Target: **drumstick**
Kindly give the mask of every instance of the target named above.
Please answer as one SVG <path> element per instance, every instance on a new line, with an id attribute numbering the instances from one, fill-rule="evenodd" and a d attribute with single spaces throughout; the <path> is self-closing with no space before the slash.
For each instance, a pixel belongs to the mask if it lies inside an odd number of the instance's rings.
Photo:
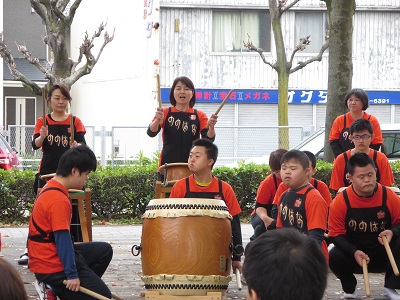
<path id="1" fill-rule="evenodd" d="M 71 112 L 70 117 L 70 143 L 73 143 L 74 141 L 74 125 L 73 116 Z"/>
<path id="2" fill-rule="evenodd" d="M 232 89 L 231 89 L 224 99 L 222 103 L 221 103 L 219 107 L 215 113 L 216 116 L 220 111 L 226 102 L 227 101 L 234 90 Z"/>
<path id="3" fill-rule="evenodd" d="M 238 287 L 238 290 L 241 291 L 242 289 L 241 276 L 240 272 L 238 268 L 236 268 L 236 279 Z"/>
<path id="4" fill-rule="evenodd" d="M 386 236 L 382 236 L 382 238 L 387 254 L 391 265 L 394 273 L 397 276 L 399 276 L 399 271 L 395 261 L 391 250 L 388 242 Z"/>
<path id="5" fill-rule="evenodd" d="M 79 291 L 83 293 L 93 297 L 100 300 L 109 300 L 111 299 L 104 296 L 92 291 L 81 286 L 79 288 Z M 67 280 L 65 280 L 63 281 L 64 285 L 67 285 Z"/>
<path id="6" fill-rule="evenodd" d="M 366 296 L 369 297 L 370 297 L 371 294 L 370 289 L 370 285 L 369 281 L 367 265 L 365 257 L 364 259 L 363 257 L 362 262 L 363 273 L 364 279 L 366 292 Z"/>
<path id="7" fill-rule="evenodd" d="M 160 78 L 159 74 L 156 75 L 157 85 L 157 90 L 158 106 L 160 108 L 162 108 L 161 90 L 160 89 Z"/>
<path id="8" fill-rule="evenodd" d="M 42 99 L 43 115 L 43 125 L 46 126 L 46 104 L 45 93 L 45 89 L 43 86 L 42 91 Z"/>

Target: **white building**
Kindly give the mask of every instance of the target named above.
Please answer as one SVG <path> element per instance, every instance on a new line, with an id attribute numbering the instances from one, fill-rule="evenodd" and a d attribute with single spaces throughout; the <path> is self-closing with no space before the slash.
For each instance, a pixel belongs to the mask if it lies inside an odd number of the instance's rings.
<path id="1" fill-rule="evenodd" d="M 238 129 L 234 126 L 277 126 L 277 76 L 274 70 L 262 62 L 258 54 L 244 49 L 243 40 L 247 41 L 247 32 L 254 44 L 264 49 L 267 60 L 274 62 L 275 56 L 273 38 L 269 23 L 268 0 L 186 0 L 136 1 L 118 0 L 114 2 L 102 0 L 96 1 L 84 0 L 80 5 L 71 29 L 71 57 L 75 60 L 86 30 L 90 37 L 102 21 L 107 21 L 106 31 L 112 32 L 115 26 L 115 38 L 104 50 L 98 63 L 91 74 L 80 79 L 72 88 L 73 101 L 72 112 L 82 118 L 86 125 L 91 125 L 98 129 L 103 125 L 108 129 L 112 126 L 146 126 L 152 119 L 157 102 L 155 98 L 155 59 L 160 61 L 159 69 L 164 105 L 168 105 L 168 91 L 175 77 L 184 75 L 192 79 L 198 92 L 196 108 L 203 110 L 209 115 L 216 110 L 227 91 L 235 88 L 235 92 L 219 114 L 217 140 L 222 156 L 233 157 L 255 156 L 267 153 L 277 147 L 277 140 L 274 132 L 266 134 L 266 130 Z M 400 123 L 400 92 L 399 48 L 400 30 L 400 0 L 358 0 L 354 20 L 353 49 L 354 66 L 353 87 L 361 87 L 368 92 L 372 105 L 367 111 L 379 118 L 381 123 Z M 294 135 L 291 145 L 296 144 L 303 136 L 324 126 L 326 105 L 325 101 L 328 78 L 328 50 L 324 55 L 322 61 L 313 63 L 290 76 L 289 125 L 303 127 L 302 135 Z M 296 56 L 294 64 L 316 55 L 324 41 L 325 30 L 328 26 L 325 2 L 314 0 L 303 0 L 285 13 L 282 19 L 283 31 L 288 56 L 300 37 L 311 35 L 312 44 L 304 51 Z M 140 136 L 129 136 L 128 141 L 117 140 L 123 148 L 136 150 L 135 145 L 147 154 L 159 149 L 158 140 Z M 103 38 L 97 38 L 94 43 L 99 48 Z M 160 25 L 159 30 L 152 27 L 157 21 Z M 108 138 L 107 151 L 112 148 Z M 36 112 L 41 110 L 37 104 Z"/>

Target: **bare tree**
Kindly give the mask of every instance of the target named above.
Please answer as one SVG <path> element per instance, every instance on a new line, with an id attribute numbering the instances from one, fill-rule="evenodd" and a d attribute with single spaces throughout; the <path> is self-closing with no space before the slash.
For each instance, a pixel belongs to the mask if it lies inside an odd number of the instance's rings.
<path id="1" fill-rule="evenodd" d="M 325 0 L 328 9 L 330 29 L 330 44 L 327 103 L 325 126 L 325 136 L 324 159 L 328 161 L 333 161 L 334 156 L 329 143 L 329 134 L 333 122 L 338 115 L 346 113 L 347 109 L 343 104 L 343 100 L 347 92 L 351 89 L 352 83 L 353 68 L 352 55 L 353 16 L 355 12 L 356 5 L 355 0 Z"/>
<path id="2" fill-rule="evenodd" d="M 272 67 L 278 74 L 278 126 L 288 126 L 288 93 L 289 75 L 303 68 L 307 65 L 313 62 L 322 60 L 322 56 L 324 52 L 329 46 L 329 41 L 326 36 L 326 43 L 322 46 L 318 55 L 307 60 L 299 63 L 293 68 L 293 60 L 296 53 L 305 49 L 310 42 L 310 36 L 302 38 L 300 40 L 292 52 L 289 59 L 285 51 L 285 46 L 282 31 L 281 18 L 284 13 L 301 0 L 293 0 L 291 3 L 287 4 L 287 0 L 269 0 L 269 7 L 272 29 L 275 41 L 277 59 L 275 63 L 272 63 L 266 60 L 262 49 L 253 45 L 249 38 L 248 43 L 244 42 L 244 46 L 250 50 L 258 52 L 264 63 Z M 281 128 L 279 132 L 279 147 L 287 149 L 289 148 L 289 133 L 287 128 Z"/>
<path id="3" fill-rule="evenodd" d="M 25 45 L 17 45 L 18 49 L 27 60 L 43 72 L 48 81 L 46 90 L 56 82 L 64 84 L 70 88 L 73 84 L 83 76 L 91 73 L 91 72 L 98 61 L 105 46 L 114 39 L 115 27 L 111 36 L 106 30 L 104 33 L 104 40 L 96 57 L 92 52 L 95 38 L 100 37 L 107 24 L 102 22 L 91 37 L 86 31 L 82 45 L 80 47 L 80 53 L 78 59 L 74 62 L 68 55 L 67 34 L 72 23 L 76 12 L 82 0 L 74 0 L 70 6 L 70 0 L 30 0 L 31 6 L 40 17 L 45 25 L 47 35 L 43 38 L 43 42 L 49 47 L 53 57 L 53 63 L 50 69 L 45 68 L 39 63 L 39 59 L 32 56 Z M 16 81 L 21 81 L 26 88 L 34 94 L 41 95 L 41 88 L 34 82 L 28 79 L 25 75 L 18 71 L 12 55 L 4 42 L 2 33 L 0 33 L 0 55 L 4 60 L 8 66 L 12 75 Z M 85 57 L 84 65 L 78 67 L 82 62 Z"/>

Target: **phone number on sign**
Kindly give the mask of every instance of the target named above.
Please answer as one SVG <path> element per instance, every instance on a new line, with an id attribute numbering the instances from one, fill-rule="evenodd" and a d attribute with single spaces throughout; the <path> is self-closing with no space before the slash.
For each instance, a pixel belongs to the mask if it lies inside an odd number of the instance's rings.
<path id="1" fill-rule="evenodd" d="M 377 104 L 388 104 L 390 103 L 390 99 L 372 99 L 371 98 L 370 103 Z"/>

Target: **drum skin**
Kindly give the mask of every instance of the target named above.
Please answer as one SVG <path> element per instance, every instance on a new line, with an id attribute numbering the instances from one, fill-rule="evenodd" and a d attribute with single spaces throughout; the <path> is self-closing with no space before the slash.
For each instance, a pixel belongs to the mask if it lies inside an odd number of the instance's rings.
<path id="1" fill-rule="evenodd" d="M 230 247 L 232 236 L 230 216 L 225 205 L 224 201 L 211 199 L 172 199 L 155 199 L 150 201 L 143 216 L 141 251 L 143 278 L 146 289 L 159 290 L 162 294 L 183 295 L 201 295 L 209 291 L 225 291 L 231 278 L 231 252 Z"/>

